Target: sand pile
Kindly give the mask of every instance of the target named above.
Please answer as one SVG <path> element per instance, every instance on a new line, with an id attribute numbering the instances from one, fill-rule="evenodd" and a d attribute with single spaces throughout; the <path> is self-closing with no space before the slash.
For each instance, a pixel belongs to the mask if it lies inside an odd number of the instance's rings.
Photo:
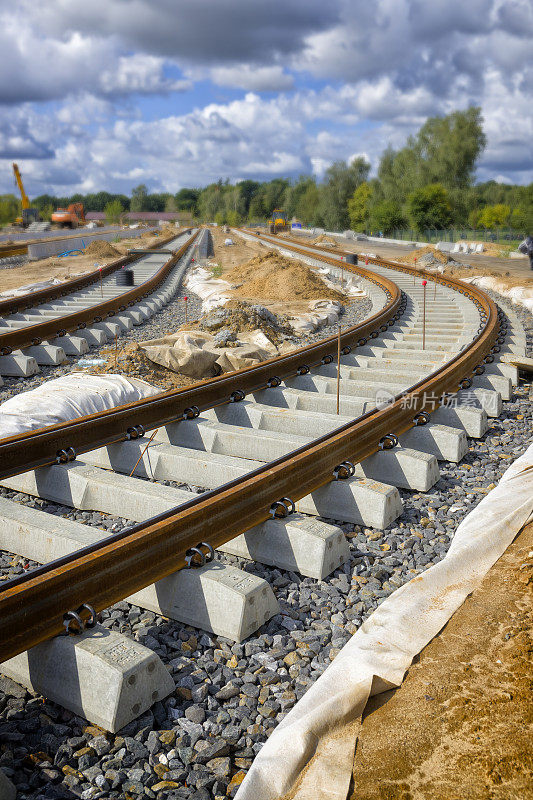
<path id="1" fill-rule="evenodd" d="M 423 268 L 439 266 L 461 266 L 461 264 L 455 260 L 448 254 L 428 245 L 424 247 L 415 249 L 407 255 L 400 258 L 396 259 L 399 263 L 403 263 Z"/>
<path id="2" fill-rule="evenodd" d="M 337 241 L 329 237 L 324 234 L 322 234 L 314 239 L 310 240 L 309 244 L 313 244 L 315 245 L 320 244 L 324 246 L 333 247 L 337 247 L 338 245 Z"/>
<path id="3" fill-rule="evenodd" d="M 307 266 L 301 262 L 286 258 L 275 251 L 267 251 L 245 263 L 237 266 L 224 275 L 225 279 L 238 286 L 232 292 L 233 297 L 283 301 L 311 300 L 324 298 L 342 301 L 345 297 L 339 292 L 330 288 Z"/>
<path id="4" fill-rule="evenodd" d="M 106 240 L 94 240 L 85 248 L 84 253 L 87 255 L 93 255 L 101 258 L 106 257 L 118 256 L 122 254 Z"/>
<path id="5" fill-rule="evenodd" d="M 217 346 L 232 346 L 231 342 L 236 341 L 238 334 L 260 330 L 272 344 L 277 346 L 283 341 L 290 339 L 296 341 L 295 333 L 287 317 L 275 314 L 260 305 L 254 305 L 241 301 L 232 300 L 224 306 L 214 310 L 200 319 L 195 325 L 200 329 L 214 334 L 217 341 Z M 190 325 L 182 327 L 190 329 Z"/>

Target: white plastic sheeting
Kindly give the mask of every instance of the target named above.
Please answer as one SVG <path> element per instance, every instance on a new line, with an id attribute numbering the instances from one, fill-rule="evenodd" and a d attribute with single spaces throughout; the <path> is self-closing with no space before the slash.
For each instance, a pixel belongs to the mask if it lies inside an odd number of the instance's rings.
<path id="1" fill-rule="evenodd" d="M 188 290 L 196 294 L 202 301 L 202 310 L 205 314 L 217 307 L 225 305 L 229 300 L 231 296 L 227 292 L 233 288 L 232 284 L 224 280 L 218 278 L 214 278 L 211 272 L 201 267 L 196 267 L 189 271 L 185 280 L 185 285 Z"/>
<path id="2" fill-rule="evenodd" d="M 296 332 L 303 335 L 314 332 L 327 325 L 332 325 L 338 323 L 343 307 L 339 301 L 323 299 L 310 301 L 309 306 L 310 312 L 289 317 L 290 324 Z"/>
<path id="3" fill-rule="evenodd" d="M 413 659 L 443 627 L 510 544 L 518 532 L 533 519 L 533 444 L 509 467 L 498 484 L 460 524 L 446 556 L 443 560 L 396 591 L 379 606 L 345 646 L 324 673 L 279 725 L 260 751 L 236 795 L 236 800 L 273 800 L 290 791 L 293 800 L 345 800 L 349 789 L 359 719 L 370 696 L 400 685 Z"/>
<path id="4" fill-rule="evenodd" d="M 125 377 L 118 375 L 95 375 L 75 372 L 47 382 L 32 390 L 15 395 L 0 405 L 0 438 L 4 438 L 113 408 L 119 405 L 127 404 L 159 393 L 161 390 L 139 379 Z"/>
<path id="5" fill-rule="evenodd" d="M 63 282 L 55 278 L 47 280 L 33 283 L 13 289 L 5 291 L 0 293 L 0 297 L 15 297 L 34 292 L 60 284 Z"/>
<path id="6" fill-rule="evenodd" d="M 523 306 L 531 313 L 533 313 L 533 287 L 523 287 L 519 286 L 507 288 L 505 280 L 497 277 L 481 276 L 473 276 L 466 278 L 462 278 L 463 282 L 469 283 L 494 291 L 511 300 L 513 304 Z"/>

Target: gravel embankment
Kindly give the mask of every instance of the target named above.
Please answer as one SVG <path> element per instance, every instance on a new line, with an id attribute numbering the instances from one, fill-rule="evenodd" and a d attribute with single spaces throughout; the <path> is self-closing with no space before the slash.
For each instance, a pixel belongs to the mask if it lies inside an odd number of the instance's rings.
<path id="1" fill-rule="evenodd" d="M 533 415 L 529 386 L 522 385 L 481 440 L 470 440 L 470 451 L 460 464 L 440 463 L 441 480 L 427 493 L 401 491 L 405 512 L 385 531 L 340 523 L 350 542 L 351 561 L 323 581 L 219 554 L 218 559 L 265 578 L 274 589 L 282 611 L 243 644 L 235 644 L 122 602 L 103 613 L 103 625 L 135 638 L 158 653 L 176 681 L 176 692 L 116 735 L 106 734 L 53 703 L 31 695 L 7 679 L 0 679 L 0 766 L 17 786 L 20 798 L 186 798 L 206 800 L 233 796 L 247 768 L 271 731 L 322 672 L 363 621 L 393 590 L 443 558 L 458 524 L 497 482 L 506 468 L 529 445 Z M 129 522 L 97 513 L 77 511 L 0 488 L 0 495 L 107 530 L 118 530 Z M 33 566 L 25 559 L 2 554 L 0 569 L 5 576 Z M 529 351 L 532 347 L 533 320 L 529 314 L 517 312 L 529 329 Z M 161 314 L 173 313 L 170 305 Z"/>

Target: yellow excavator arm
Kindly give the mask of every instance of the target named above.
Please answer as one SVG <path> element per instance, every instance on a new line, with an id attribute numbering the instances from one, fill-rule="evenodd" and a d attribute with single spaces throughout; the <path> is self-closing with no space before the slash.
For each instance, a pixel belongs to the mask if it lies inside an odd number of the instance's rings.
<path id="1" fill-rule="evenodd" d="M 30 208 L 30 202 L 28 197 L 25 191 L 20 172 L 17 164 L 13 162 L 13 170 L 18 187 L 21 195 L 22 205 L 22 209 L 26 209 Z"/>

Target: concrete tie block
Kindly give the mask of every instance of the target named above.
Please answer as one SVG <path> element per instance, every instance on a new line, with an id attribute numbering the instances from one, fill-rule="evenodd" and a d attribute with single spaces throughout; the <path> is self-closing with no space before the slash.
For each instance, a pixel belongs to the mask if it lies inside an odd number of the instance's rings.
<path id="1" fill-rule="evenodd" d="M 513 387 L 511 378 L 501 375 L 487 374 L 487 370 L 483 375 L 479 376 L 475 375 L 472 376 L 473 386 L 476 388 L 480 388 L 494 390 L 500 394 L 503 400 L 508 401 L 512 398 L 513 391 Z"/>
<path id="2" fill-rule="evenodd" d="M 279 611 L 279 606 L 271 588 L 265 580 L 236 568 L 214 561 L 200 568 L 184 569 L 170 575 L 130 596 L 128 601 L 163 615 L 238 642 L 247 638 Z"/>
<path id="3" fill-rule="evenodd" d="M 299 514 L 291 514 L 287 518 L 266 521 L 218 548 L 223 552 L 274 566 L 321 580 L 349 560 L 349 547 L 342 529 Z"/>
<path id="4" fill-rule="evenodd" d="M 52 342 L 63 349 L 66 355 L 82 355 L 88 352 L 89 346 L 87 339 L 75 336 L 68 336 L 56 337 Z"/>
<path id="5" fill-rule="evenodd" d="M 459 463 L 468 451 L 468 443 L 466 434 L 464 430 L 437 424 L 430 423 L 423 426 L 415 426 L 400 436 L 399 440 L 402 447 L 410 448 L 434 455 L 438 460 L 449 461 Z"/>
<path id="6" fill-rule="evenodd" d="M 475 386 L 469 389 L 458 391 L 451 401 L 453 405 L 454 401 L 462 405 L 484 409 L 488 417 L 495 418 L 501 415 L 503 407 L 502 398 L 499 392 L 482 388 L 476 388 Z"/>
<path id="7" fill-rule="evenodd" d="M 101 322 L 99 323 L 93 323 L 91 327 L 93 329 L 97 329 L 102 331 L 106 334 L 107 338 L 113 339 L 116 336 L 120 336 L 122 331 L 121 326 L 116 323 L 110 322 Z"/>
<path id="8" fill-rule="evenodd" d="M 488 429 L 488 422 L 487 415 L 484 409 L 479 406 L 473 406 L 456 404 L 452 407 L 442 406 L 430 413 L 432 422 L 438 425 L 450 426 L 454 428 L 462 427 L 468 437 L 477 439 L 482 437 Z"/>
<path id="9" fill-rule="evenodd" d="M 212 562 L 203 569 L 181 570 L 142 589 L 126 599 L 133 604 L 239 642 L 252 633 L 279 610 L 271 588 L 262 578 L 245 573 L 237 568 Z M 43 564 L 99 541 L 107 536 L 107 532 L 64 519 L 0 498 L 0 546 Z M 125 479 L 118 475 L 117 502 L 124 501 L 120 484 Z M 310 558 L 315 567 L 324 565 L 324 558 L 319 562 Z M 335 559 L 335 570 L 338 566 L 338 551 L 330 555 Z M 193 493 L 177 492 L 190 498 Z M 259 536 L 265 536 L 260 529 Z M 170 502 L 168 508 L 174 507 Z"/>
<path id="10" fill-rule="evenodd" d="M 38 645 L 1 664 L 2 673 L 31 691 L 40 694 L 108 731 L 116 732 L 150 708 L 153 703 L 163 699 L 175 690 L 174 681 L 157 655 L 146 647 L 99 625 L 76 636 L 59 636 Z"/>
<path id="11" fill-rule="evenodd" d="M 122 332 L 127 332 L 133 328 L 133 323 L 132 318 L 127 315 L 126 313 L 119 315 L 115 315 L 108 318 L 107 322 L 111 324 L 115 324 L 119 326 Z"/>
<path id="12" fill-rule="evenodd" d="M 45 344 L 24 348 L 23 352 L 26 356 L 34 358 L 38 365 L 57 365 L 62 363 L 66 357 L 65 352 L 62 347 L 58 347 L 54 345 Z"/>
<path id="13" fill-rule="evenodd" d="M 39 372 L 39 367 L 35 358 L 24 354 L 20 351 L 14 351 L 12 355 L 0 356 L 0 374 L 6 376 L 27 377 L 35 374 Z"/>
<path id="14" fill-rule="evenodd" d="M 159 429 L 155 437 L 156 441 L 167 442 L 176 446 L 248 459 L 254 458 L 264 462 L 273 460 L 310 441 L 312 436 L 303 437 L 268 431 L 240 427 L 204 420 L 191 420 L 184 423 L 172 423 Z"/>
<path id="15" fill-rule="evenodd" d="M 379 451 L 355 466 L 356 475 L 370 479 L 378 480 L 399 488 L 427 491 L 439 480 L 440 474 L 435 456 L 406 448 L 398 447 L 387 451 Z"/>

